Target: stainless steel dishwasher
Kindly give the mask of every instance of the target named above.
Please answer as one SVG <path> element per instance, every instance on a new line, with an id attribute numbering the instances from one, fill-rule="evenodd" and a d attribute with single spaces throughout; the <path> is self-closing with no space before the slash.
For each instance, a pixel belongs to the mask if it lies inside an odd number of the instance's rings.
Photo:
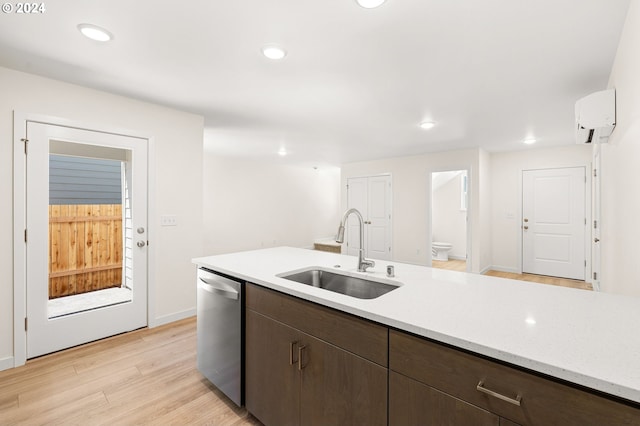
<path id="1" fill-rule="evenodd" d="M 234 402 L 239 406 L 244 404 L 243 379 L 243 346 L 244 342 L 243 333 L 243 283 L 235 278 L 201 267 L 197 270 L 197 367 L 199 371 Z"/>

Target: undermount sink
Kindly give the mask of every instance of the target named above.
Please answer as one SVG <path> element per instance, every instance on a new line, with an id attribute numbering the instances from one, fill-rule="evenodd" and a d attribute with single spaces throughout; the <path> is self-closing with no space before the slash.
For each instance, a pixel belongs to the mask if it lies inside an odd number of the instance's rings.
<path id="1" fill-rule="evenodd" d="M 399 287 L 401 283 L 392 284 L 375 280 L 361 278 L 337 273 L 325 269 L 315 268 L 311 269 L 289 272 L 277 275 L 279 277 L 307 285 L 324 289 L 330 291 L 361 299 L 373 299 L 385 294 Z"/>

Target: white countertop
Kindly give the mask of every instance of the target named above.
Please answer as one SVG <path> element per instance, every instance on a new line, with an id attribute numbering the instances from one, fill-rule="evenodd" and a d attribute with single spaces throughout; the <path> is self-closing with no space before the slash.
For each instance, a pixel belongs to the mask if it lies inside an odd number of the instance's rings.
<path id="1" fill-rule="evenodd" d="M 387 261 L 376 261 L 376 266 L 365 273 L 356 272 L 357 257 L 288 247 L 266 249 L 193 259 L 193 263 L 276 290 L 400 329 L 633 401 L 640 403 L 640 299 L 631 297 L 524 282 Z M 395 282 L 402 283 L 401 287 L 375 299 L 363 300 L 298 283 L 275 276 L 280 273 L 311 267 L 333 268 L 339 264 L 338 272 L 386 279 L 386 265 L 395 265 Z"/>

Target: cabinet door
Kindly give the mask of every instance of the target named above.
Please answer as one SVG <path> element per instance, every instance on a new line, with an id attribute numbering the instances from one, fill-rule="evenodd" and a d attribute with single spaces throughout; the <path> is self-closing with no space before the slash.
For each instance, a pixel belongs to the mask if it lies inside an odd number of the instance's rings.
<path id="1" fill-rule="evenodd" d="M 300 351 L 301 369 L 301 425 L 387 425 L 387 369 L 335 346 L 305 334 L 300 343 L 305 347 Z"/>
<path id="2" fill-rule="evenodd" d="M 390 370 L 389 377 L 389 425 L 446 426 L 468 425 L 473 426 L 498 426 L 502 424 L 499 417 L 489 412 L 416 381 L 394 372 Z"/>
<path id="3" fill-rule="evenodd" d="M 245 403 L 248 410 L 265 425 L 300 425 L 299 409 L 300 405 L 300 386 L 299 375 L 296 362 L 290 363 L 290 355 L 298 356 L 296 350 L 291 351 L 291 343 L 296 342 L 299 334 L 296 330 L 250 310 L 246 310 Z"/>

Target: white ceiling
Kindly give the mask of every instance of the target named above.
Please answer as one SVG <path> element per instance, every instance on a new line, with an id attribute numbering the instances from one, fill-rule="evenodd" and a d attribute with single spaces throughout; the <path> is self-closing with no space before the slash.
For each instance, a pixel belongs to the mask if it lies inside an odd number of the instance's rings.
<path id="1" fill-rule="evenodd" d="M 574 102 L 580 97 L 606 88 L 629 0 L 389 0 L 378 9 L 363 9 L 352 0 L 195 0 L 183 1 L 135 0 L 57 0 L 47 2 L 44 15 L 3 14 L 0 18 L 0 65 L 195 112 L 205 116 L 205 148 L 219 154 L 276 159 L 278 150 L 284 146 L 290 155 L 280 161 L 322 165 L 474 147 L 495 151 L 523 149 L 522 140 L 533 135 L 539 140 L 536 147 L 573 144 Z M 105 45 L 82 37 L 76 27 L 81 23 L 91 23 L 107 28 L 116 38 Z M 261 56 L 261 47 L 268 43 L 278 43 L 289 51 L 285 59 L 276 63 Z M 423 131 L 418 124 L 427 118 L 438 123 L 434 129 Z"/>

